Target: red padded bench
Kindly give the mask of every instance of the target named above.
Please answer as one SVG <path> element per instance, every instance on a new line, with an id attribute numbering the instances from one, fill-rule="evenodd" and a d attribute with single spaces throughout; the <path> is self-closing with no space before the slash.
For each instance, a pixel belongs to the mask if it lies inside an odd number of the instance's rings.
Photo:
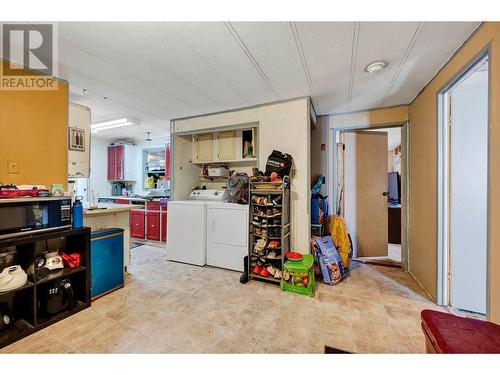
<path id="1" fill-rule="evenodd" d="M 469 318 L 459 317 L 452 314 L 429 310 L 423 310 L 421 313 L 421 326 L 426 338 L 426 349 L 427 353 L 461 354 L 470 353 L 500 353 L 500 326 L 490 322 Z"/>

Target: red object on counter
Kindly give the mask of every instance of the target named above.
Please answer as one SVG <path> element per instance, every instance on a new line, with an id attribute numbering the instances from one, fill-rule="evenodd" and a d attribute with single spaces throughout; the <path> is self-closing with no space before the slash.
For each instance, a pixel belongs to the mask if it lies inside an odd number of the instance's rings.
<path id="1" fill-rule="evenodd" d="M 161 240 L 162 242 L 166 242 L 167 238 L 167 211 L 162 211 L 161 214 Z"/>
<path id="2" fill-rule="evenodd" d="M 28 190 L 8 189 L 3 189 L 1 190 L 0 191 L 0 198 L 11 198 L 24 197 L 28 196 L 31 197 L 35 197 L 39 196 L 40 190 L 34 189 Z"/>
<path id="3" fill-rule="evenodd" d="M 475 353 L 473 354 L 500 353 L 500 326 L 491 322 L 475 319 L 456 316 L 452 314 L 426 309 L 421 312 L 421 327 L 426 338 L 426 347 L 427 353 L 460 354 Z"/>
<path id="4" fill-rule="evenodd" d="M 79 266 L 80 266 L 81 258 L 79 253 L 65 254 L 67 253 L 61 252 L 60 251 L 60 256 L 61 256 L 65 265 L 66 266 L 70 268 L 75 268 Z"/>

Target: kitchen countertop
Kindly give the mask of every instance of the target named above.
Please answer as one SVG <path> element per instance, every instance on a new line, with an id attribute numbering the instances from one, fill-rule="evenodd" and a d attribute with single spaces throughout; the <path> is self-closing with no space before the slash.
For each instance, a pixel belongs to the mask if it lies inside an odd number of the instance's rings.
<path id="1" fill-rule="evenodd" d="M 88 209 L 88 204 L 84 206 L 84 215 L 102 215 L 114 213 L 119 212 L 129 211 L 136 208 L 141 209 L 144 207 L 141 205 L 125 204 L 103 203 L 99 203 L 97 209 L 91 209 L 93 210 Z"/>
<path id="2" fill-rule="evenodd" d="M 135 201 L 139 201 L 143 202 L 151 200 L 158 200 L 165 197 L 159 197 L 143 198 L 128 196 L 99 196 L 99 199 L 119 199 Z M 168 197 L 165 198 L 168 199 Z"/>

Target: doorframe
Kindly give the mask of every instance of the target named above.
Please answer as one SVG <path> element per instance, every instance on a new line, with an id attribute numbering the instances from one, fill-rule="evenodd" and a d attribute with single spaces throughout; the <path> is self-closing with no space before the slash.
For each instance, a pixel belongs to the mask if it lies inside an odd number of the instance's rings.
<path id="1" fill-rule="evenodd" d="M 329 205 L 332 209 L 334 215 L 337 211 L 337 185 L 338 181 L 337 168 L 337 149 L 336 144 L 337 134 L 343 131 L 349 131 L 366 130 L 390 128 L 401 128 L 401 146 L 403 158 L 402 159 L 401 169 L 403 177 L 401 180 L 401 268 L 405 271 L 409 271 L 409 222 L 410 202 L 409 198 L 410 190 L 410 173 L 409 164 L 410 156 L 409 151 L 410 140 L 409 121 L 371 125 L 364 125 L 348 127 L 331 128 L 330 137 L 333 147 L 331 147 L 333 156 L 328 159 L 332 161 L 328 166 L 332 176 L 329 191 Z"/>
<path id="2" fill-rule="evenodd" d="M 449 203 L 450 195 L 450 144 L 449 119 L 449 92 L 465 79 L 485 57 L 488 57 L 488 81 L 487 148 L 487 195 L 486 199 L 487 205 L 487 220 L 486 257 L 487 261 L 486 270 L 486 318 L 489 319 L 490 309 L 490 234 L 490 191 L 491 163 L 490 156 L 491 140 L 489 127 L 491 116 L 491 47 L 489 43 L 481 50 L 448 81 L 437 93 L 437 192 L 437 265 L 437 304 L 443 306 L 449 306 L 450 300 L 449 280 L 450 238 L 449 224 L 450 220 L 450 207 Z"/>

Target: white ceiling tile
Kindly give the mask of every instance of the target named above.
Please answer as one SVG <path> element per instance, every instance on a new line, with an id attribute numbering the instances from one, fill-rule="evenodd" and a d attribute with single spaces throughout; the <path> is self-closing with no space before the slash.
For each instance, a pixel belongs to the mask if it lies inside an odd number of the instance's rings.
<path id="1" fill-rule="evenodd" d="M 322 22 L 238 22 L 234 23 L 210 22 L 124 23 L 108 22 L 104 23 L 61 23 L 59 29 L 60 76 L 71 83 L 71 99 L 91 107 L 93 119 L 97 121 L 128 115 L 141 119 L 141 126 L 133 129 L 119 129 L 104 136 L 123 138 L 132 134 L 142 139 L 148 130 L 161 135 L 168 133 L 169 119 L 238 108 L 306 95 L 311 96 L 317 113 L 323 114 L 409 103 L 477 27 L 479 23 L 428 23 L 422 26 L 415 22 L 386 23 Z M 379 58 L 388 62 L 387 68 L 373 76 L 363 71 L 367 64 Z M 353 35 L 357 36 L 357 49 L 353 52 Z M 81 88 L 87 88 L 88 96 L 80 96 Z"/>
<path id="2" fill-rule="evenodd" d="M 469 37 L 478 26 L 478 22 L 426 22 L 406 62 L 401 71 L 392 91 L 384 104 L 386 106 L 390 106 L 399 104 L 410 103 L 423 88 L 439 71 L 442 67 Z"/>

